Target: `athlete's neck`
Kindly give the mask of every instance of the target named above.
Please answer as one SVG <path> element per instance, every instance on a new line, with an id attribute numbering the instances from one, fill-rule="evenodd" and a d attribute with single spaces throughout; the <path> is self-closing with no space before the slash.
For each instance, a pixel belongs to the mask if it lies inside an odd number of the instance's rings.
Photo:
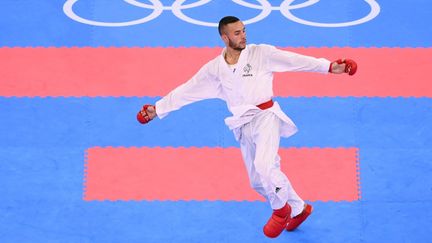
<path id="1" fill-rule="evenodd" d="M 237 63 L 240 55 L 241 54 L 241 50 L 237 50 L 227 47 L 225 52 L 224 57 L 225 61 L 229 64 L 232 65 Z"/>

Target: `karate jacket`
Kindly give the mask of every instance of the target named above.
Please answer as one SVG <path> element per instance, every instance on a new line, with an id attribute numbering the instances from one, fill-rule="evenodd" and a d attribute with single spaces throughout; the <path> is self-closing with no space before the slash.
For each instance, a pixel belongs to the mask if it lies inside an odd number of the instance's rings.
<path id="1" fill-rule="evenodd" d="M 273 72 L 300 72 L 298 71 L 309 72 L 328 73 L 330 61 L 326 59 L 307 56 L 288 51 L 278 49 L 270 45 L 260 44 L 262 45 L 249 44 L 241 53 L 237 64 L 231 66 L 227 64 L 224 58 L 226 48 L 223 49 L 221 54 L 207 63 L 188 81 L 173 90 L 163 98 L 156 102 L 156 109 L 158 117 L 162 119 L 171 112 L 179 109 L 185 105 L 205 99 L 218 98 L 225 101 L 232 116 L 225 119 L 225 123 L 234 133 L 237 140 L 240 135 L 240 127 L 253 119 L 254 115 L 262 111 L 256 106 L 270 100 L 273 96 Z M 284 113 L 276 101 L 273 106 L 267 110 L 275 113 L 282 121 L 280 136 L 284 137 L 288 137 L 296 133 L 297 128 L 293 121 Z"/>

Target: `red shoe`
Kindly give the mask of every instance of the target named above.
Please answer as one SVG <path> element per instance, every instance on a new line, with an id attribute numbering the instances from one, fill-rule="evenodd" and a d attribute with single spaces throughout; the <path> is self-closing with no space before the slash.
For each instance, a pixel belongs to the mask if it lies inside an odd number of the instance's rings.
<path id="1" fill-rule="evenodd" d="M 264 233 L 267 237 L 274 238 L 280 235 L 287 225 L 287 224 L 291 218 L 290 216 L 291 212 L 291 208 L 288 204 L 284 204 L 286 205 L 280 209 L 274 210 L 272 215 L 264 227 L 263 230 Z"/>
<path id="2" fill-rule="evenodd" d="M 300 214 L 296 216 L 291 219 L 286 227 L 287 232 L 288 231 L 292 231 L 296 229 L 299 225 L 305 221 L 312 212 L 313 208 L 311 205 L 307 204 L 306 204 L 304 209 L 303 210 Z"/>

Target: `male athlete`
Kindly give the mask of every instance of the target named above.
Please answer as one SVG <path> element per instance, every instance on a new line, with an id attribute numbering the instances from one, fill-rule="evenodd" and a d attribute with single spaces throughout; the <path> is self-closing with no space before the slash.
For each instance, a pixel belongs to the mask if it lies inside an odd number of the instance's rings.
<path id="1" fill-rule="evenodd" d="M 280 137 L 288 137 L 296 133 L 297 129 L 294 123 L 281 109 L 278 103 L 272 100 L 273 94 L 272 86 L 273 72 L 298 71 L 339 74 L 344 73 L 352 75 L 356 72 L 357 64 L 352 60 L 347 59 L 331 62 L 323 58 L 319 59 L 281 50 L 269 45 L 262 45 L 246 44 L 246 37 L 245 26 L 237 17 L 227 16 L 220 20 L 218 28 L 221 38 L 226 46 L 221 54 L 206 64 L 189 80 L 172 91 L 153 105 L 144 105 L 137 115 L 137 119 L 143 124 L 147 123 L 157 116 L 162 119 L 171 112 L 191 103 L 205 99 L 219 98 L 225 101 L 232 116 L 225 119 L 225 123 L 233 132 L 237 141 L 239 141 L 243 159 L 247 169 L 251 187 L 268 200 L 273 212 L 263 229 L 265 235 L 272 238 L 277 237 L 284 229 L 291 231 L 297 228 L 312 212 L 312 206 L 306 203 L 297 195 L 286 176 L 280 169 L 280 158 L 278 153 Z"/>

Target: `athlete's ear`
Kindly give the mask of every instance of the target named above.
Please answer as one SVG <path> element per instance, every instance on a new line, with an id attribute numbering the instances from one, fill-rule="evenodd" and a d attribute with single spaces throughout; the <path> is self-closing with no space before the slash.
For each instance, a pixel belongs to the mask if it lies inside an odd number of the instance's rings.
<path id="1" fill-rule="evenodd" d="M 228 43 L 229 41 L 229 40 L 226 34 L 224 33 L 222 33 L 221 38 L 222 39 L 224 43 Z"/>

